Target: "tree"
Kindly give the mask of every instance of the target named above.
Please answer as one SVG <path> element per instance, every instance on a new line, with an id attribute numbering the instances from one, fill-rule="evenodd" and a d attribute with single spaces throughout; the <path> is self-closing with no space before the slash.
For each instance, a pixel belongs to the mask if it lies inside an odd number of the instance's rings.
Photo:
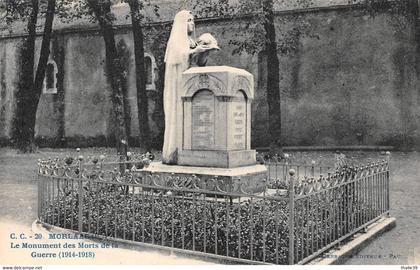
<path id="1" fill-rule="evenodd" d="M 115 120 L 116 124 L 115 135 L 117 152 L 122 156 L 126 156 L 127 152 L 128 139 L 127 138 L 124 107 L 123 86 L 124 77 L 120 59 L 118 56 L 113 25 L 114 16 L 111 11 L 112 2 L 109 0 L 97 1 L 99 0 L 86 0 L 88 7 L 98 22 L 104 40 L 106 53 L 106 72 L 111 88 L 111 98 L 113 105 Z"/>
<path id="2" fill-rule="evenodd" d="M 265 51 L 267 55 L 267 98 L 269 118 L 270 151 L 275 152 L 273 153 L 281 152 L 281 113 L 280 90 L 279 86 L 280 80 L 279 76 L 280 72 L 279 67 L 279 60 L 277 52 L 276 32 L 275 29 L 274 21 L 273 0 L 263 0 L 263 8 L 264 18 L 263 23 L 265 31 Z"/>
<path id="3" fill-rule="evenodd" d="M 47 0 L 47 6 L 45 16 L 44 30 L 42 40 L 41 49 L 35 76 L 34 79 L 34 66 L 35 50 L 36 28 L 40 4 L 38 0 L 24 1 L 14 1 L 10 0 L 6 4 L 7 11 L 10 16 L 8 17 L 9 23 L 16 19 L 21 19 L 29 13 L 29 19 L 27 23 L 27 27 L 28 35 L 25 40 L 21 49 L 20 82 L 18 86 L 18 90 L 16 95 L 17 103 L 16 113 L 13 130 L 13 135 L 16 145 L 21 152 L 33 152 L 35 148 L 34 137 L 34 133 L 36 117 L 36 113 L 42 89 L 44 77 L 50 51 L 49 50 L 56 3 L 56 0 Z"/>
<path id="4" fill-rule="evenodd" d="M 123 79 L 121 82 L 122 86 L 123 100 L 124 113 L 126 132 L 128 138 L 130 137 L 131 123 L 131 112 L 129 100 L 129 89 L 128 82 L 127 78 L 130 71 L 129 67 L 130 65 L 131 52 L 128 47 L 124 39 L 120 39 L 116 46 L 117 46 L 117 55 L 119 60 L 121 71 L 123 75 Z"/>
<path id="5" fill-rule="evenodd" d="M 150 131 L 148 115 L 148 100 L 146 88 L 146 77 L 144 53 L 144 40 L 143 33 L 142 20 L 143 16 L 140 11 L 143 6 L 144 5 L 137 0 L 126 0 L 130 7 L 131 18 L 132 22 L 132 28 L 134 43 L 134 51 L 136 71 L 137 104 L 138 106 L 138 117 L 140 136 L 140 147 L 149 151 L 151 146 L 150 137 Z"/>
<path id="6" fill-rule="evenodd" d="M 156 87 L 156 91 L 150 92 L 154 95 L 150 97 L 155 100 L 155 108 L 151 116 L 158 128 L 159 132 L 154 138 L 151 142 L 152 147 L 156 148 L 160 148 L 163 146 L 165 123 L 164 119 L 163 98 L 164 85 L 165 67 L 164 57 L 166 48 L 166 42 L 161 41 L 168 41 L 171 29 L 172 24 L 159 24 L 147 28 L 146 31 L 145 39 L 148 44 L 152 44 L 150 46 L 151 53 L 155 56 L 155 61 L 157 69 L 155 75 L 157 78 L 155 81 Z"/>
<path id="7" fill-rule="evenodd" d="M 21 52 L 21 78 L 16 97 L 17 101 L 16 115 L 14 125 L 13 137 L 19 149 L 23 152 L 31 152 L 35 150 L 34 135 L 34 130 L 36 119 L 36 113 L 45 75 L 46 66 L 48 61 L 53 19 L 56 12 L 63 21 L 66 19 L 80 18 L 86 15 L 90 15 L 98 21 L 105 42 L 106 52 L 106 69 L 112 90 L 111 96 L 117 125 L 115 132 L 117 151 L 123 155 L 126 154 L 128 141 L 127 136 L 126 125 L 124 117 L 124 100 L 122 91 L 124 78 L 122 64 L 118 56 L 116 48 L 112 22 L 113 18 L 111 11 L 112 1 L 103 1 L 87 0 L 86 3 L 82 1 L 60 0 L 56 8 L 56 0 L 8 0 L 6 2 L 6 18 L 8 23 L 12 23 L 17 20 L 25 20 L 28 16 L 28 35 L 23 44 Z M 39 13 L 45 2 L 47 2 L 43 36 L 39 60 L 36 72 L 34 77 L 34 60 L 35 50 L 36 28 Z"/>

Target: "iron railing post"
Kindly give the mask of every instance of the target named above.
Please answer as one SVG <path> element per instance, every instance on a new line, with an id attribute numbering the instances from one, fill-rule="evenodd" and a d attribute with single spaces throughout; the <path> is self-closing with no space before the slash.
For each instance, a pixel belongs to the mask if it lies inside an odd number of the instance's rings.
<path id="1" fill-rule="evenodd" d="M 289 173 L 288 193 L 289 197 L 289 246 L 288 259 L 288 263 L 289 265 L 293 265 L 295 260 L 294 259 L 294 211 L 294 185 L 295 172 L 292 168 L 291 170 L 290 168 Z"/>
<path id="2" fill-rule="evenodd" d="M 41 220 L 41 210 L 42 206 L 41 201 L 41 190 L 43 186 L 41 183 L 41 182 L 43 178 L 41 175 L 40 166 L 41 166 L 39 162 L 38 163 L 38 175 L 37 179 L 38 179 L 37 183 L 38 191 L 38 196 L 37 200 L 38 204 L 38 212 L 37 210 L 38 216 L 38 220 L 42 221 Z"/>
<path id="3" fill-rule="evenodd" d="M 390 164 L 390 160 L 391 154 L 388 150 L 386 153 L 387 159 L 387 163 L 386 180 L 386 199 L 387 205 L 386 204 L 387 215 L 389 218 L 390 214 L 390 192 L 389 188 L 390 184 L 390 168 L 391 170 Z"/>
<path id="4" fill-rule="evenodd" d="M 83 166 L 82 168 L 83 156 L 81 155 L 78 157 L 79 161 L 79 170 L 78 179 L 79 177 L 78 184 L 78 228 L 78 232 L 81 233 L 83 228 L 83 219 L 82 221 L 83 215 L 83 185 L 82 172 Z"/>

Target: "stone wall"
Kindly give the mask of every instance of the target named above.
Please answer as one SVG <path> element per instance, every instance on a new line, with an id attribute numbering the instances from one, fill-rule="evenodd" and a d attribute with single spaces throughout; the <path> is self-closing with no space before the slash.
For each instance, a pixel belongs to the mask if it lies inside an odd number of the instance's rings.
<path id="1" fill-rule="evenodd" d="M 417 47 L 414 14 L 407 16 L 385 13 L 379 13 L 373 17 L 358 10 L 342 9 L 320 11 L 303 14 L 303 19 L 309 23 L 310 27 L 306 36 L 301 38 L 294 53 L 281 57 L 281 80 L 283 135 L 283 142 L 287 145 L 388 145 L 402 146 L 405 142 L 419 145 L 420 133 L 417 117 L 419 113 L 416 67 L 416 53 Z M 256 141 L 267 132 L 267 105 L 262 99 L 254 113 L 254 144 L 259 145 L 268 145 L 267 141 Z M 278 33 L 287 32 L 295 23 L 282 24 L 278 19 Z M 264 71 L 262 64 L 260 70 Z"/>
<path id="2" fill-rule="evenodd" d="M 19 41 L 15 40 L 1 40 L 0 43 L 0 143 L 7 144 L 12 134 L 12 123 L 16 104 L 15 103 L 15 93 L 17 89 L 18 78 L 17 77 L 19 51 L 18 47 Z"/>
<path id="3" fill-rule="evenodd" d="M 280 55 L 283 141 L 285 145 L 391 145 L 400 146 L 410 140 L 414 146 L 420 146 L 419 124 L 416 119 L 419 113 L 416 68 L 416 28 L 414 15 L 402 16 L 383 11 L 372 17 L 358 10 L 343 7 L 314 9 L 306 12 L 293 12 L 279 13 L 277 17 L 277 36 L 287 32 L 297 25 L 296 18 L 308 23 L 307 33 L 297 41 L 297 50 L 286 55 Z M 36 136 L 41 145 L 56 146 L 113 145 L 113 118 L 109 87 L 106 80 L 104 65 L 105 53 L 102 37 L 95 31 L 73 31 L 54 34 L 51 59 L 57 64 L 57 94 L 42 94 L 37 114 Z M 256 84 L 255 99 L 252 108 L 252 146 L 268 146 L 268 120 L 265 87 L 265 55 L 231 55 L 234 47 L 228 43 L 233 34 L 241 30 L 237 23 L 227 20 L 212 20 L 197 22 L 197 34 L 211 31 L 218 40 L 222 51 L 212 56 L 209 65 L 227 65 L 245 69 L 254 75 Z M 5 144 L 10 142 L 19 59 L 19 45 L 21 38 L 0 38 L 0 143 Z M 156 50 L 151 37 L 146 39 L 146 51 L 156 57 L 156 90 L 149 91 L 150 100 L 149 117 L 155 143 L 158 147 L 162 137 L 161 86 L 159 73 L 163 50 Z M 123 40 L 130 53 L 127 78 L 131 117 L 130 124 L 131 144 L 135 144 L 138 136 L 137 108 L 132 35 L 128 27 L 120 27 L 116 40 Z M 401 29 L 402 22 L 405 28 Z"/>

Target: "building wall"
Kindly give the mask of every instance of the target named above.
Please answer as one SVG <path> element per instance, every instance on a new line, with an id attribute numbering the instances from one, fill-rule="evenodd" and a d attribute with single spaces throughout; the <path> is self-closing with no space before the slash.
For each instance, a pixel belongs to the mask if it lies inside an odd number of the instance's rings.
<path id="1" fill-rule="evenodd" d="M 280 13 L 276 19 L 276 29 L 278 37 L 305 21 L 308 26 L 306 33 L 299 38 L 296 44 L 296 50 L 288 54 L 279 54 L 280 59 L 281 95 L 283 144 L 288 145 L 393 145 L 400 146 L 409 138 L 415 145 L 420 146 L 419 124 L 416 119 L 419 112 L 416 67 L 416 53 L 417 47 L 414 15 L 402 16 L 383 11 L 372 17 L 357 10 L 346 8 L 318 9 L 302 13 Z M 53 39 L 51 57 L 57 65 L 57 94 L 42 94 L 37 114 L 36 136 L 41 145 L 70 146 L 113 145 L 113 114 L 110 99 L 110 91 L 105 74 L 105 51 L 102 37 L 96 32 L 73 32 L 64 34 L 56 33 Z M 229 42 L 233 35 L 241 31 L 239 21 L 212 20 L 197 23 L 197 34 L 211 31 L 218 40 L 222 50 L 211 57 L 209 65 L 227 65 L 245 69 L 254 74 L 256 83 L 255 98 L 252 108 L 252 146 L 268 146 L 268 121 L 266 95 L 265 62 L 267 56 L 262 53 L 253 55 L 244 53 L 232 55 L 234 48 Z M 0 38 L 0 139 L 4 144 L 10 141 L 14 107 L 14 94 L 17 88 L 19 57 L 18 46 L 21 38 Z M 157 74 L 162 67 L 162 49 L 157 51 L 149 36 L 146 40 L 146 51 L 157 58 L 156 90 L 149 91 L 149 118 L 154 138 L 161 141 L 163 119 L 160 102 L 162 88 L 157 81 L 164 79 Z M 116 38 L 117 43 L 123 40 L 129 53 L 127 81 L 131 115 L 130 124 L 132 143 L 136 143 L 138 133 L 137 106 L 132 35 L 128 28 L 122 27 Z M 400 28 L 402 22 L 406 28 Z"/>
<path id="2" fill-rule="evenodd" d="M 416 54 L 417 46 L 414 13 L 409 13 L 404 15 L 390 14 L 384 11 L 377 14 L 373 17 L 358 10 L 346 9 L 332 9 L 319 12 L 304 13 L 298 20 L 306 22 L 309 26 L 307 33 L 300 38 L 295 51 L 287 55 L 280 55 L 281 99 L 283 144 L 288 145 L 387 145 L 403 146 L 406 142 L 410 146 L 419 145 L 418 98 L 416 67 Z M 253 121 L 254 129 L 253 141 L 255 145 L 268 145 L 267 136 L 267 102 L 261 98 L 254 107 Z M 291 15 L 277 16 L 277 34 L 286 33 L 297 24 Z M 261 58 L 260 69 L 264 73 L 264 54 Z M 265 86 L 265 80 L 258 80 L 261 86 Z"/>
<path id="3" fill-rule="evenodd" d="M 370 145 L 398 145 L 419 127 L 414 115 L 417 110 L 416 87 L 416 52 L 417 46 L 414 24 L 404 16 L 396 16 L 385 13 L 378 14 L 374 17 L 352 10 L 340 9 L 321 13 L 311 13 L 304 15 L 310 26 L 309 33 L 317 37 L 305 37 L 300 39 L 297 52 L 281 59 L 282 75 L 283 79 L 282 88 L 284 95 L 282 106 L 284 143 L 290 145 L 351 145 L 355 144 Z M 407 27 L 400 30 L 401 23 Z"/>
<path id="4" fill-rule="evenodd" d="M 17 74 L 19 52 L 18 47 L 18 41 L 14 40 L 2 40 L 0 43 L 0 143 L 7 144 L 12 134 L 12 126 L 13 116 L 15 109 L 15 92 L 17 88 L 18 81 Z"/>

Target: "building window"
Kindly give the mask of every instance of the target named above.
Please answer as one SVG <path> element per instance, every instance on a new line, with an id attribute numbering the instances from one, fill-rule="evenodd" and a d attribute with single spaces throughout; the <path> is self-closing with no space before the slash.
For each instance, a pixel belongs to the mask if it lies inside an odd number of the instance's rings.
<path id="1" fill-rule="evenodd" d="M 43 86 L 43 94 L 56 94 L 57 92 L 56 83 L 57 85 L 57 80 L 56 76 L 58 71 L 57 70 L 57 66 L 54 60 L 49 60 L 46 67 L 45 76 Z"/>
<path id="2" fill-rule="evenodd" d="M 155 74 L 156 66 L 155 59 L 152 54 L 145 53 L 144 58 L 145 63 L 146 81 L 146 89 L 149 90 L 156 90 L 155 83 Z"/>
<path id="3" fill-rule="evenodd" d="M 152 61 L 150 57 L 145 57 L 145 62 L 146 76 L 146 80 L 147 84 L 152 84 L 153 82 L 152 65 Z"/>

